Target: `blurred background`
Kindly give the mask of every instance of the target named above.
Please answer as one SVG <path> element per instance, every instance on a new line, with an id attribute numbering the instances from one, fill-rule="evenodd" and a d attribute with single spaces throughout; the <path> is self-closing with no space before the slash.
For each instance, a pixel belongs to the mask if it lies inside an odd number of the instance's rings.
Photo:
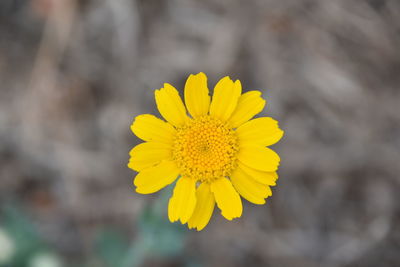
<path id="1" fill-rule="evenodd" d="M 218 0 L 0 0 L 0 266 L 23 267 L 100 266 L 132 267 L 141 266 L 269 266 L 274 267 L 333 266 L 400 266 L 400 51 L 400 0 L 281 0 L 222 1 Z M 182 91 L 187 75 L 202 71 L 208 75 L 210 89 L 224 75 L 241 80 L 245 90 L 261 90 L 268 103 L 262 115 L 277 118 L 287 134 L 274 148 L 281 155 L 280 178 L 266 206 L 255 206 L 245 201 L 243 218 L 227 223 L 216 209 L 210 223 L 202 232 L 190 231 L 180 224 L 169 224 L 166 212 L 171 188 L 152 195 L 136 195 L 132 184 L 133 172 L 126 167 L 129 150 L 140 141 L 130 131 L 129 127 L 135 116 L 144 113 L 156 113 L 153 92 L 168 81 Z"/>

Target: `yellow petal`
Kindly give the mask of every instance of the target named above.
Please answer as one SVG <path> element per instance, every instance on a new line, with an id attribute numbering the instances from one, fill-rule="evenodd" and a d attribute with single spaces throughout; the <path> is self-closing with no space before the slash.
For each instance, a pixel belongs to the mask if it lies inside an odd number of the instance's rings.
<path id="1" fill-rule="evenodd" d="M 137 188 L 136 187 L 136 192 L 143 194 L 148 194 L 156 192 L 175 181 L 179 173 L 179 169 L 173 161 L 162 161 L 161 163 L 155 166 L 147 168 L 141 171 L 137 175 L 134 180 L 134 184 Z"/>
<path id="2" fill-rule="evenodd" d="M 232 173 L 231 178 L 232 184 L 242 197 L 255 204 L 265 204 L 265 198 L 272 195 L 270 187 L 264 184 L 262 184 L 256 181 L 249 176 L 239 168 L 238 168 Z"/>
<path id="3" fill-rule="evenodd" d="M 242 90 L 241 84 L 239 80 L 236 80 L 234 83 L 228 76 L 221 79 L 216 85 L 214 89 L 214 93 L 210 107 L 210 115 L 211 115 L 224 121 L 227 121 L 232 114 L 235 109 Z"/>
<path id="4" fill-rule="evenodd" d="M 279 141 L 282 137 L 284 132 L 280 129 L 277 121 L 269 117 L 260 117 L 262 118 L 257 118 L 249 121 L 240 126 L 236 131 L 239 141 L 239 145 L 242 146 L 257 144 L 264 146 L 269 146 L 274 144 Z"/>
<path id="5" fill-rule="evenodd" d="M 247 146 L 245 147 L 241 147 L 237 155 L 238 159 L 244 164 L 250 167 L 260 171 L 271 172 L 276 171 L 279 165 L 280 159 L 278 154 L 272 150 L 268 148 L 260 146 Z"/>
<path id="6" fill-rule="evenodd" d="M 197 203 L 192 215 L 188 222 L 189 229 L 196 228 L 198 232 L 203 229 L 208 223 L 212 215 L 214 209 L 215 203 L 215 199 L 213 194 L 210 190 L 210 186 L 206 183 L 201 183 L 196 192 Z"/>
<path id="7" fill-rule="evenodd" d="M 201 72 L 195 75 L 191 74 L 186 81 L 184 94 L 185 102 L 187 108 L 192 117 L 198 117 L 207 114 L 209 109 L 210 101 L 209 91 L 207 85 L 207 76 Z"/>
<path id="8" fill-rule="evenodd" d="M 134 134 L 141 139 L 145 141 L 154 141 L 166 143 L 172 143 L 172 141 L 176 131 L 172 125 L 163 121 L 152 115 L 148 114 L 144 114 L 136 117 L 132 125 L 131 124 L 131 129 Z"/>
<path id="9" fill-rule="evenodd" d="M 197 180 L 185 177 L 181 177 L 178 181 L 174 189 L 173 194 L 169 201 L 168 210 L 168 216 L 170 221 L 173 222 L 180 220 L 182 224 L 185 224 L 193 214 L 193 211 L 196 205 L 196 181 Z"/>
<path id="10" fill-rule="evenodd" d="M 266 102 L 261 96 L 261 91 L 249 91 L 249 92 L 242 94 L 240 97 L 236 108 L 229 120 L 229 123 L 232 128 L 236 128 L 249 120 L 257 114 L 261 112 L 264 107 Z"/>
<path id="11" fill-rule="evenodd" d="M 146 142 L 138 145 L 133 148 L 130 152 L 130 159 L 128 165 L 128 167 L 136 171 L 139 171 L 144 169 L 158 164 L 163 160 L 167 160 L 171 158 L 172 150 L 171 146 L 172 145 L 158 142 Z"/>
<path id="12" fill-rule="evenodd" d="M 232 185 L 232 183 L 226 178 L 220 178 L 211 183 L 211 192 L 213 192 L 217 205 L 220 209 L 222 214 L 226 219 L 230 220 L 240 217 L 242 213 L 242 203 L 239 195 Z"/>
<path id="13" fill-rule="evenodd" d="M 186 122 L 188 118 L 186 114 L 186 110 L 180 97 L 178 92 L 171 84 L 165 83 L 163 88 L 155 91 L 155 97 L 157 106 L 160 113 L 168 122 L 175 126 L 182 126 Z"/>
<path id="14" fill-rule="evenodd" d="M 249 176 L 260 183 L 267 185 L 273 186 L 276 185 L 276 181 L 278 178 L 278 176 L 276 172 L 267 172 L 259 171 L 255 169 L 249 167 L 245 165 L 240 162 L 238 162 L 238 168 L 239 168 L 243 171 Z"/>

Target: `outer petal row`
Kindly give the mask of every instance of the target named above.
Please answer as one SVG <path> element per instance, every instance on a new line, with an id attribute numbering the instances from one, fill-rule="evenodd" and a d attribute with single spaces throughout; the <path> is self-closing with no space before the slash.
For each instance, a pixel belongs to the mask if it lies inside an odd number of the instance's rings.
<path id="1" fill-rule="evenodd" d="M 187 80 L 185 86 L 184 94 L 185 102 L 187 108 L 192 117 L 197 117 L 202 116 L 207 114 L 209 109 L 210 104 L 210 100 L 209 91 L 207 85 L 207 76 L 201 72 L 195 75 L 190 75 Z"/>
<path id="2" fill-rule="evenodd" d="M 178 181 L 174 189 L 172 197 L 170 199 L 168 207 L 168 214 L 170 222 L 174 222 L 179 219 L 183 225 L 186 223 L 192 215 L 196 204 L 196 180 L 191 178 L 181 177 Z"/>
<path id="3" fill-rule="evenodd" d="M 224 77 L 215 86 L 212 100 L 209 113 L 213 116 L 222 120 L 223 121 L 227 121 L 230 117 L 236 108 L 242 89 L 239 79 L 234 82 L 228 77 Z"/>
<path id="4" fill-rule="evenodd" d="M 215 201 L 221 210 L 222 215 L 229 220 L 240 217 L 242 213 L 242 203 L 239 194 L 249 201 L 255 204 L 265 204 L 265 198 L 271 196 L 272 192 L 269 186 L 265 183 L 261 183 L 256 180 L 241 168 L 237 168 L 231 177 L 231 182 L 226 178 L 222 178 L 215 181 L 210 185 L 204 182 L 195 190 L 195 180 L 187 178 L 181 178 L 175 187 L 173 195 L 170 200 L 168 212 L 170 221 L 173 222 L 180 220 L 182 224 L 188 223 L 190 229 L 195 228 L 199 231 L 203 229 L 208 223 L 213 213 Z M 266 174 L 273 178 L 273 174 L 252 170 L 259 175 Z M 266 182 L 272 183 L 270 180 Z M 251 169 L 249 167 L 244 168 Z"/>
<path id="5" fill-rule="evenodd" d="M 241 95 L 242 87 L 239 79 L 234 82 L 227 76 L 223 78 L 216 84 L 211 104 L 210 101 L 209 91 L 207 85 L 207 78 L 205 74 L 201 72 L 195 75 L 190 75 L 186 82 L 184 94 L 186 106 L 191 115 L 195 117 L 206 115 L 209 110 L 210 115 L 230 123 L 231 127 L 235 128 L 241 125 L 250 119 L 255 115 L 262 111 L 265 105 L 265 100 L 261 98 L 261 92 L 257 91 L 251 91 Z M 165 83 L 163 88 L 155 91 L 155 97 L 157 106 L 160 113 L 168 122 L 177 127 L 182 126 L 188 119 L 186 113 L 186 109 L 178 92 L 172 85 Z"/>
<path id="6" fill-rule="evenodd" d="M 231 220 L 234 218 L 240 217 L 242 213 L 242 203 L 238 193 L 227 178 L 221 178 L 210 184 L 203 183 L 198 187 L 195 196 L 195 180 L 183 177 L 178 181 L 169 203 L 168 213 L 170 221 L 175 223 L 179 218 L 182 224 L 187 222 L 190 229 L 195 228 L 199 231 L 203 229 L 208 223 L 212 215 L 214 208 L 216 202 L 221 211 L 221 213 L 226 219 Z"/>
<path id="7" fill-rule="evenodd" d="M 140 171 L 147 168 L 158 164 L 163 160 L 167 160 L 171 158 L 172 153 L 172 149 L 171 145 L 159 142 L 144 142 L 134 147 L 130 152 L 130 159 L 128 165 L 128 167 L 136 171 Z"/>
<path id="8" fill-rule="evenodd" d="M 206 183 L 202 183 L 197 189 L 196 193 L 197 203 L 193 214 L 189 220 L 188 225 L 189 229 L 195 228 L 199 231 L 203 229 L 208 223 L 212 215 L 214 209 L 215 203 L 215 199 L 213 194 L 210 189 L 210 186 Z"/>
<path id="9" fill-rule="evenodd" d="M 269 146 L 274 144 L 279 141 L 282 137 L 284 133 L 279 127 L 277 121 L 269 117 L 260 117 L 262 118 L 257 118 L 249 121 L 237 128 L 236 132 L 238 136 L 239 140 L 239 145 L 242 147 L 250 145 L 254 145 Z"/>
<path id="10" fill-rule="evenodd" d="M 179 169 L 173 161 L 162 161 L 161 163 L 155 166 L 147 168 L 143 170 L 138 173 L 134 180 L 134 184 L 137 188 L 136 187 L 136 192 L 143 194 L 148 194 L 156 192 L 175 181 L 179 173 Z"/>
<path id="11" fill-rule="evenodd" d="M 265 204 L 264 199 L 272 194 L 268 184 L 275 184 L 276 173 L 268 173 L 255 170 L 239 162 L 239 166 L 232 175 L 230 181 L 226 178 L 222 178 L 215 181 L 210 185 L 203 183 L 199 186 L 196 193 L 195 180 L 183 177 L 177 183 L 169 203 L 169 219 L 173 222 L 179 220 L 183 223 L 189 222 L 189 228 L 196 228 L 200 230 L 206 226 L 211 217 L 214 207 L 216 201 L 224 217 L 229 220 L 240 217 L 242 213 L 242 205 L 239 194 L 249 201 L 256 204 Z M 137 192 L 145 194 L 155 192 L 174 181 L 180 172 L 172 161 L 165 161 L 155 166 L 145 169 L 138 174 L 135 180 L 135 184 L 137 187 Z M 261 180 L 261 183 L 256 180 Z"/>
<path id="12" fill-rule="evenodd" d="M 261 96 L 261 91 L 250 91 L 241 95 L 238 101 L 237 107 L 236 108 L 229 120 L 229 123 L 232 128 L 236 128 L 249 120 L 257 114 L 261 112 L 264 107 L 266 102 Z"/>
<path id="13" fill-rule="evenodd" d="M 155 91 L 155 98 L 158 109 L 160 113 L 167 121 L 173 125 L 178 127 L 183 125 L 188 119 L 186 113 L 186 109 L 180 97 L 178 92 L 171 84 L 165 83 L 163 88 Z"/>
<path id="14" fill-rule="evenodd" d="M 261 171 L 268 172 L 273 172 L 277 170 L 279 165 L 280 159 L 278 154 L 272 150 L 268 148 L 260 146 L 248 146 L 240 148 L 240 149 L 237 155 L 239 161 L 251 168 Z"/>
<path id="15" fill-rule="evenodd" d="M 214 194 L 216 202 L 221 211 L 221 213 L 226 219 L 231 220 L 240 217 L 242 213 L 242 203 L 239 195 L 232 185 L 232 183 L 226 178 L 221 178 L 211 183 L 211 190 Z"/>
<path id="16" fill-rule="evenodd" d="M 272 195 L 272 192 L 269 186 L 260 183 L 255 180 L 249 176 L 241 169 L 237 168 L 233 173 L 231 177 L 232 184 L 239 193 L 242 196 L 250 202 L 257 204 L 265 204 L 265 198 Z"/>
<path id="17" fill-rule="evenodd" d="M 240 162 L 238 162 L 238 168 L 239 168 L 249 176 L 253 178 L 253 179 L 262 184 L 273 186 L 277 185 L 276 184 L 276 181 L 278 178 L 277 172 L 266 172 L 257 170 L 249 167 Z"/>
<path id="18" fill-rule="evenodd" d="M 262 111 L 265 105 L 265 100 L 261 98 L 261 92 L 257 91 L 251 91 L 241 95 L 242 88 L 239 79 L 234 82 L 228 77 L 225 77 L 220 80 L 215 87 L 212 101 L 210 106 L 210 96 L 208 95 L 207 78 L 204 73 L 199 73 L 195 75 L 190 75 L 186 82 L 185 89 L 185 100 L 187 108 L 193 117 L 206 115 L 209 109 L 210 114 L 224 121 L 228 121 L 234 129 L 250 119 L 255 115 Z M 165 83 L 163 88 L 155 91 L 155 97 L 158 109 L 163 117 L 174 126 L 182 126 L 188 119 L 186 113 L 186 109 L 181 99 L 177 90 L 169 84 Z M 151 115 L 146 114 L 137 117 L 138 123 L 144 122 L 160 124 L 150 119 L 150 116 L 155 117 Z M 132 130 L 140 138 L 147 141 L 148 137 L 138 130 L 132 124 Z M 261 122 L 257 121 L 252 124 L 261 124 Z M 252 126 L 248 124 L 247 128 Z"/>
<path id="19" fill-rule="evenodd" d="M 172 141 L 176 131 L 172 125 L 163 121 L 155 116 L 148 114 L 144 114 L 136 117 L 132 125 L 131 124 L 131 129 L 134 134 L 141 139 L 145 141 L 155 141 L 165 143 L 172 143 Z"/>

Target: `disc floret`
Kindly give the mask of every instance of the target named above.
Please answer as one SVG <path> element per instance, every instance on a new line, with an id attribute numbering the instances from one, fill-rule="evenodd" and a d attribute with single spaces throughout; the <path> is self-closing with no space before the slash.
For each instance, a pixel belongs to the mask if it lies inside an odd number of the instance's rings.
<path id="1" fill-rule="evenodd" d="M 181 171 L 182 176 L 196 179 L 202 182 L 209 182 L 222 177 L 228 177 L 236 167 L 236 154 L 238 150 L 237 139 L 235 132 L 224 123 L 217 119 L 207 115 L 190 120 L 186 125 L 178 129 L 174 142 L 173 157 Z"/>

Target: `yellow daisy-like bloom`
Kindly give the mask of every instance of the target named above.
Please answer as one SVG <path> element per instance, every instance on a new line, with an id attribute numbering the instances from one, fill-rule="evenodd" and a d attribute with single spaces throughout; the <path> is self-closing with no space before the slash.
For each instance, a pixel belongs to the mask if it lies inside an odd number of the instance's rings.
<path id="1" fill-rule="evenodd" d="M 166 122 L 150 114 L 138 115 L 131 126 L 133 133 L 145 142 L 138 145 L 131 150 L 128 167 L 138 172 L 134 180 L 137 193 L 148 194 L 156 192 L 175 181 L 179 177 L 168 205 L 168 215 L 171 222 L 179 221 L 183 224 L 188 223 L 189 229 L 196 228 L 199 232 L 207 225 L 211 217 L 216 203 L 224 217 L 229 220 L 240 217 L 242 213 L 242 202 L 240 196 L 255 204 L 264 204 L 266 198 L 272 195 L 270 187 L 275 185 L 278 177 L 276 173 L 280 159 L 276 153 L 267 147 L 279 141 L 283 135 L 283 131 L 278 127 L 278 122 L 268 117 L 251 119 L 263 110 L 265 103 L 260 91 L 250 91 L 243 94 L 240 80 L 233 81 L 228 77 L 222 78 L 215 86 L 212 100 L 210 99 L 206 74 L 201 73 L 194 75 L 190 75 L 186 82 L 184 93 L 185 106 L 176 89 L 166 82 L 163 88 L 155 91 L 155 98 L 158 110 Z"/>

